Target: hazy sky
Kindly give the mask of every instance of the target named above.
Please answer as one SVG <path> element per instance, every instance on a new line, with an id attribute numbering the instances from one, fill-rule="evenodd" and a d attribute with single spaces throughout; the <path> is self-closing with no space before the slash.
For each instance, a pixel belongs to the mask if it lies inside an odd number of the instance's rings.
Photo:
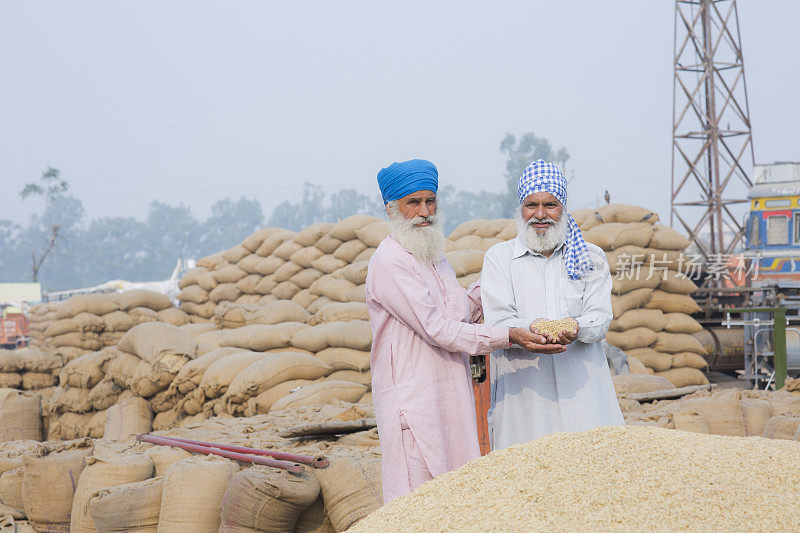
<path id="1" fill-rule="evenodd" d="M 642 204 L 667 214 L 671 155 L 673 0 L 554 1 L 237 1 L 80 1 L 0 2 L 0 218 L 19 219 L 38 204 L 19 200 L 18 191 L 50 165 L 60 169 L 91 217 L 118 215 L 142 217 L 152 199 L 189 204 L 198 216 L 206 216 L 213 201 L 242 195 L 260 200 L 267 214 L 280 200 L 298 198 L 304 180 L 319 184 L 329 191 L 346 186 L 376 193 L 376 171 L 393 161 L 417 157 L 432 159 L 440 169 L 440 183 L 470 190 L 501 188 L 504 160 L 497 147 L 505 134 L 532 131 L 569 150 L 568 172 L 576 173 L 570 207 L 589 206 L 608 188 L 614 200 Z M 800 124 L 800 43 L 796 31 L 800 2 L 738 0 L 757 163 L 800 159 L 798 128 Z"/>

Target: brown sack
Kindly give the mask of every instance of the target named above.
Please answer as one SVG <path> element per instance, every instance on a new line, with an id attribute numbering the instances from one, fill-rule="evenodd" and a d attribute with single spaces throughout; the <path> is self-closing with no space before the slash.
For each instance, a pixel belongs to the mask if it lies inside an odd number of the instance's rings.
<path id="1" fill-rule="evenodd" d="M 277 247 L 273 253 L 276 256 L 289 262 L 291 256 L 298 251 L 303 247 L 292 240 L 287 240 Z"/>
<path id="2" fill-rule="evenodd" d="M 380 459 L 351 457 L 345 458 L 337 458 L 333 457 L 330 466 L 324 469 L 315 469 L 314 473 L 318 479 L 329 518 L 336 531 L 345 531 L 356 522 L 383 505 L 381 475 L 381 464 Z"/>
<path id="3" fill-rule="evenodd" d="M 368 247 L 376 248 L 390 233 L 390 226 L 387 221 L 377 220 L 362 227 L 355 231 L 356 237 Z"/>
<path id="4" fill-rule="evenodd" d="M 42 413 L 40 398 L 35 394 L 5 388 L 0 390 L 0 441 L 4 442 L 16 440 L 33 440 L 38 441 L 42 440 L 41 417 Z"/>
<path id="5" fill-rule="evenodd" d="M 708 364 L 704 357 L 696 353 L 690 352 L 681 352 L 672 355 L 672 366 L 675 368 L 689 367 L 701 370 L 707 370 Z"/>
<path id="6" fill-rule="evenodd" d="M 693 334 L 703 330 L 702 325 L 690 316 L 680 313 L 669 313 L 663 316 L 665 316 L 666 321 L 663 329 L 668 332 L 673 333 Z"/>
<path id="7" fill-rule="evenodd" d="M 606 251 L 606 257 L 608 261 L 611 273 L 626 273 L 647 272 L 647 268 L 640 266 L 645 263 L 648 250 L 642 247 L 627 245 L 612 251 Z"/>
<path id="8" fill-rule="evenodd" d="M 240 469 L 234 461 L 212 457 L 193 457 L 178 462 L 169 467 L 164 476 L 163 491 L 158 528 L 158 533 L 217 533 L 220 527 L 220 510 L 223 499 L 231 478 Z"/>
<path id="9" fill-rule="evenodd" d="M 631 350 L 637 348 L 644 348 L 656 343 L 656 333 L 651 330 L 644 327 L 638 327 L 622 332 L 608 331 L 606 337 L 606 341 L 610 344 L 618 347 L 624 350 Z"/>
<path id="10" fill-rule="evenodd" d="M 695 292 L 698 290 L 698 286 L 688 277 L 685 274 L 671 270 L 667 270 L 664 276 L 660 279 L 659 288 L 661 290 L 670 293 L 687 295 Z"/>
<path id="11" fill-rule="evenodd" d="M 669 354 L 662 353 L 649 348 L 641 348 L 626 351 L 626 354 L 637 359 L 648 368 L 651 368 L 655 371 L 662 372 L 671 368 L 672 364 L 672 356 Z"/>
<path id="12" fill-rule="evenodd" d="M 326 363 L 334 370 L 350 370 L 365 371 L 370 369 L 370 352 L 355 350 L 348 348 L 328 348 L 317 353 L 317 358 Z"/>
<path id="13" fill-rule="evenodd" d="M 257 274 L 257 268 L 258 264 L 262 261 L 262 257 L 258 255 L 253 253 L 245 257 L 237 263 L 237 266 L 249 274 Z"/>
<path id="14" fill-rule="evenodd" d="M 356 232 L 367 225 L 380 220 L 375 217 L 366 215 L 357 214 L 347 217 L 334 226 L 328 233 L 331 237 L 344 241 L 348 241 L 357 238 Z"/>
<path id="15" fill-rule="evenodd" d="M 325 305 L 307 321 L 311 325 L 316 325 L 321 323 L 334 322 L 342 322 L 352 320 L 369 320 L 369 313 L 367 309 L 366 304 L 358 302 L 333 302 Z"/>
<path id="16" fill-rule="evenodd" d="M 259 394 L 255 397 L 249 399 L 244 414 L 249 417 L 268 413 L 275 402 L 288 395 L 293 391 L 312 383 L 312 381 L 308 380 L 300 379 L 285 381 Z"/>
<path id="17" fill-rule="evenodd" d="M 638 309 L 625 312 L 618 318 L 612 320 L 610 330 L 622 332 L 638 327 L 644 327 L 656 332 L 663 330 L 666 323 L 665 315 L 659 309 Z"/>
<path id="18" fill-rule="evenodd" d="M 25 456 L 23 459 L 25 467 L 23 482 L 23 490 L 24 510 L 31 524 L 38 531 L 69 533 L 70 518 L 76 482 L 85 467 L 85 459 L 92 454 L 92 448 L 76 448 L 70 450 L 51 454 L 41 457 Z"/>
<path id="19" fill-rule="evenodd" d="M 651 392 L 662 390 L 666 390 L 674 388 L 671 382 L 661 377 L 644 374 L 620 374 L 612 378 L 617 395 Z"/>
<path id="20" fill-rule="evenodd" d="M 315 247 L 321 250 L 325 254 L 329 255 L 333 253 L 343 241 L 335 238 L 329 235 L 325 235 L 318 240 L 315 244 Z"/>
<path id="21" fill-rule="evenodd" d="M 161 293 L 145 290 L 129 290 L 119 294 L 117 300 L 122 310 L 129 310 L 138 307 L 143 307 L 158 311 L 172 307 L 169 297 Z"/>
<path id="22" fill-rule="evenodd" d="M 367 391 L 367 387 L 358 383 L 343 381 L 324 381 L 305 386 L 275 402 L 270 409 L 273 411 L 293 407 L 308 406 L 318 404 L 330 404 L 335 400 L 354 403 L 358 401 Z"/>
<path id="23" fill-rule="evenodd" d="M 136 368 L 134 375 L 130 383 L 131 390 L 136 394 L 144 398 L 148 398 L 167 388 L 171 383 L 175 377 L 175 373 L 159 370 L 146 361 L 140 361 Z"/>
<path id="24" fill-rule="evenodd" d="M 701 310 L 698 304 L 688 295 L 672 294 L 659 290 L 654 290 L 651 295 L 646 307 L 649 309 L 660 309 L 665 313 L 672 313 L 674 312 L 686 314 L 692 314 Z"/>
<path id="25" fill-rule="evenodd" d="M 151 431 L 153 416 L 148 402 L 142 398 L 125 393 L 117 404 L 108 409 L 107 421 L 103 438 L 107 440 L 126 442 L 133 436 Z"/>
<path id="26" fill-rule="evenodd" d="M 663 377 L 670 381 L 676 388 L 695 385 L 707 385 L 709 382 L 704 373 L 700 370 L 688 367 L 684 367 L 682 368 L 675 368 L 660 372 L 656 372 L 657 376 Z"/>
<path id="27" fill-rule="evenodd" d="M 226 356 L 245 351 L 239 348 L 224 347 L 214 349 L 190 362 L 183 366 L 174 379 L 171 385 L 171 389 L 175 389 L 182 394 L 187 394 L 198 387 L 204 373 L 213 363 Z"/>
<path id="28" fill-rule="evenodd" d="M 791 440 L 800 440 L 797 433 L 800 432 L 800 417 L 783 415 L 778 415 L 770 418 L 767 422 L 762 435 L 764 438 Z"/>
<path id="29" fill-rule="evenodd" d="M 50 373 L 36 372 L 25 372 L 20 376 L 22 377 L 21 384 L 23 389 L 28 390 L 36 390 L 56 385 L 58 382 L 58 377 Z"/>
<path id="30" fill-rule="evenodd" d="M 76 486 L 71 513 L 70 533 L 94 533 L 96 529 L 89 514 L 89 500 L 96 491 L 109 487 L 148 479 L 153 475 L 154 467 L 152 460 L 146 455 L 133 453 L 123 455 L 116 453 L 109 449 L 97 446 L 92 457 L 86 459 L 87 466 L 82 472 Z"/>
<path id="31" fill-rule="evenodd" d="M 237 263 L 240 261 L 250 253 L 250 250 L 240 245 L 231 248 L 222 252 L 221 253 L 222 258 L 231 263 Z"/>
<path id="32" fill-rule="evenodd" d="M 104 488 L 94 493 L 88 503 L 88 512 L 98 532 L 105 533 L 118 533 L 134 531 L 138 533 L 157 533 L 157 529 L 162 498 L 163 478 L 156 478 Z"/>
<path id="33" fill-rule="evenodd" d="M 767 423 L 771 416 L 771 406 L 766 400 L 755 398 L 742 398 L 740 403 L 743 415 L 746 436 L 762 436 Z"/>
<path id="34" fill-rule="evenodd" d="M 658 332 L 657 339 L 653 347 L 655 350 L 668 353 L 691 352 L 706 356 L 706 350 L 698 340 L 690 334 L 678 333 Z"/>
<path id="35" fill-rule="evenodd" d="M 231 382 L 239 372 L 259 360 L 272 355 L 247 351 L 233 354 L 222 357 L 211 364 L 204 372 L 199 386 L 205 397 L 211 399 L 219 397 L 226 393 Z"/>
<path id="36" fill-rule="evenodd" d="M 177 308 L 171 307 L 169 308 L 158 311 L 158 320 L 175 326 L 182 326 L 190 323 L 188 315 L 183 311 Z"/>
<path id="37" fill-rule="evenodd" d="M 198 285 L 194 284 L 187 287 L 180 292 L 177 297 L 180 302 L 191 302 L 199 304 L 202 304 L 207 302 L 209 298 L 209 292 Z"/>
<path id="38" fill-rule="evenodd" d="M 348 264 L 354 261 L 354 260 L 361 252 L 368 247 L 358 239 L 354 239 L 349 241 L 344 242 L 336 249 L 332 255 L 337 259 L 341 260 Z"/>
<path id="39" fill-rule="evenodd" d="M 617 318 L 627 311 L 643 307 L 650 297 L 651 293 L 656 292 L 647 288 L 642 288 L 633 290 L 620 296 L 612 295 L 612 305 L 613 317 Z"/>
<path id="40" fill-rule="evenodd" d="M 130 388 L 135 378 L 137 368 L 142 361 L 137 356 L 121 351 L 117 351 L 109 362 L 107 366 L 108 373 L 107 374 L 114 383 L 124 388 Z"/>
<path id="41" fill-rule="evenodd" d="M 99 316 L 107 314 L 116 310 L 121 309 L 114 294 L 84 294 L 71 297 L 62 303 L 58 307 L 55 317 L 59 319 L 72 317 L 84 312 L 91 313 Z"/>
<path id="42" fill-rule="evenodd" d="M 139 325 L 127 332 L 118 345 L 119 350 L 133 354 L 148 362 L 158 369 L 170 372 L 176 372 L 188 361 L 196 357 L 198 344 L 189 334 L 172 325 L 158 322 L 152 322 Z"/>
<path id="43" fill-rule="evenodd" d="M 179 461 L 193 456 L 192 453 L 182 449 L 169 446 L 162 446 L 158 445 L 146 450 L 144 454 L 152 459 L 154 466 L 154 477 L 163 476 L 169 466 Z"/>
<path id="44" fill-rule="evenodd" d="M 653 228 L 652 238 L 649 245 L 651 248 L 667 250 L 685 250 L 691 243 L 689 240 L 673 229 L 657 223 Z"/>
<path id="45" fill-rule="evenodd" d="M 331 372 L 332 368 L 324 362 L 314 356 L 300 353 L 286 352 L 272 354 L 267 357 L 259 359 L 238 372 L 229 385 L 226 396 L 231 403 L 244 403 L 250 398 L 275 386 L 284 381 L 300 379 L 309 380 L 315 380 L 325 376 Z"/>
<path id="46" fill-rule="evenodd" d="M 221 518 L 220 531 L 228 531 L 281 533 L 294 531 L 299 516 L 307 507 L 317 500 L 320 490 L 319 484 L 313 474 L 308 471 L 298 476 L 283 470 L 262 466 L 254 466 L 238 472 L 232 476 L 222 501 L 220 510 Z"/>
<path id="47" fill-rule="evenodd" d="M 596 213 L 601 217 L 602 221 L 606 223 L 613 222 L 621 223 L 644 222 L 651 224 L 656 223 L 659 219 L 658 215 L 646 208 L 627 204 L 607 204 L 597 209 Z M 584 219 L 592 214 L 590 210 L 584 210 Z M 589 213 L 585 213 L 585 211 L 590 211 Z"/>
<path id="48" fill-rule="evenodd" d="M 24 514 L 24 502 L 22 492 L 22 488 L 25 469 L 23 465 L 7 471 L 0 475 L 0 500 L 4 504 Z M 23 460 L 20 456 L 20 462 Z"/>
<path id="49" fill-rule="evenodd" d="M 295 284 L 289 281 L 285 281 L 278 284 L 272 291 L 273 295 L 280 299 L 287 300 L 291 300 L 297 293 L 301 291 L 301 288 Z"/>
<path id="50" fill-rule="evenodd" d="M 626 275 L 621 276 L 617 275 L 612 278 L 612 294 L 622 295 L 633 290 L 644 288 L 653 289 L 659 286 L 661 279 L 658 273 L 651 274 L 647 272 L 637 272 L 633 270 L 630 276 Z"/>
<path id="51" fill-rule="evenodd" d="M 255 273 L 264 276 L 270 276 L 274 274 L 286 261 L 274 256 L 269 256 L 261 260 L 255 268 Z"/>
<path id="52" fill-rule="evenodd" d="M 588 242 L 595 244 L 605 250 L 613 250 L 626 245 L 645 247 L 649 245 L 653 232 L 653 225 L 645 223 L 608 223 L 592 228 L 584 233 L 584 239 Z"/>
<path id="53" fill-rule="evenodd" d="M 134 327 L 135 323 L 126 312 L 120 311 L 116 311 L 102 316 L 105 326 L 105 331 L 118 332 L 124 332 Z"/>
<path id="54" fill-rule="evenodd" d="M 294 241 L 302 246 L 307 247 L 315 245 L 317 241 L 329 232 L 336 225 L 332 223 L 316 223 L 305 228 L 296 234 Z"/>
<path id="55" fill-rule="evenodd" d="M 258 250 L 265 240 L 275 234 L 284 231 L 278 228 L 265 228 L 256 231 L 245 239 L 241 244 L 242 247 L 251 252 Z"/>
<path id="56" fill-rule="evenodd" d="M 271 256 L 278 247 L 286 241 L 292 239 L 295 234 L 294 232 L 287 230 L 283 230 L 275 233 L 266 238 L 256 251 L 255 253 L 260 256 L 265 257 Z"/>

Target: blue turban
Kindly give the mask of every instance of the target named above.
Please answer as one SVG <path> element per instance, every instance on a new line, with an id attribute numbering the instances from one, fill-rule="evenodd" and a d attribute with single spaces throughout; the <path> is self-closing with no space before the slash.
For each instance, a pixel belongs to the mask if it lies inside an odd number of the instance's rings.
<path id="1" fill-rule="evenodd" d="M 567 181 L 560 169 L 555 164 L 539 159 L 528 166 L 523 172 L 518 182 L 517 193 L 521 205 L 529 195 L 540 192 L 547 192 L 553 195 L 566 209 L 567 201 Z M 567 216 L 568 230 L 564 247 L 563 260 L 569 278 L 575 280 L 581 278 L 584 273 L 594 269 L 588 250 L 580 229 L 570 213 L 565 212 L 562 216 Z"/>
<path id="2" fill-rule="evenodd" d="M 421 190 L 429 190 L 436 193 L 438 188 L 438 172 L 434 164 L 426 160 L 415 159 L 403 162 L 395 162 L 380 171 L 377 176 L 378 183 L 380 188 L 384 203 L 402 198 L 408 195 Z"/>

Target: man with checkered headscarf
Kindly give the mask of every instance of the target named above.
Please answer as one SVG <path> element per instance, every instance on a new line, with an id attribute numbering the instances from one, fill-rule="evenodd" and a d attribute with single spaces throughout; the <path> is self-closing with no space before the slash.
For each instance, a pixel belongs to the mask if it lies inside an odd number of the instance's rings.
<path id="1" fill-rule="evenodd" d="M 526 352 L 515 347 L 496 350 L 490 359 L 491 403 L 488 417 L 492 449 L 499 449 L 557 432 L 585 430 L 601 426 L 624 424 L 601 342 L 611 322 L 611 276 L 605 255 L 599 247 L 584 241 L 580 230 L 567 210 L 567 182 L 559 168 L 552 163 L 537 159 L 522 172 L 517 189 L 520 205 L 515 214 L 518 230 L 517 238 L 493 246 L 486 254 L 483 265 L 481 294 L 486 325 L 512 327 L 528 324 L 536 334 L 536 321 L 566 319 L 572 325 L 556 335 L 550 335 L 551 342 L 566 345 L 566 352 L 554 354 Z"/>

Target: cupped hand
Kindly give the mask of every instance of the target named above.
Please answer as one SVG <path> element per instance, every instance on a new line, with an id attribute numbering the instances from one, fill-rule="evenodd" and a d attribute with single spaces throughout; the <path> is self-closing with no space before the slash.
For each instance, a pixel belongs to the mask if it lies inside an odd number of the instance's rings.
<path id="1" fill-rule="evenodd" d="M 547 337 L 537 334 L 523 328 L 511 328 L 510 337 L 513 343 L 516 344 L 533 353 L 550 354 L 563 353 L 566 349 L 565 345 L 558 343 L 551 343 Z"/>

